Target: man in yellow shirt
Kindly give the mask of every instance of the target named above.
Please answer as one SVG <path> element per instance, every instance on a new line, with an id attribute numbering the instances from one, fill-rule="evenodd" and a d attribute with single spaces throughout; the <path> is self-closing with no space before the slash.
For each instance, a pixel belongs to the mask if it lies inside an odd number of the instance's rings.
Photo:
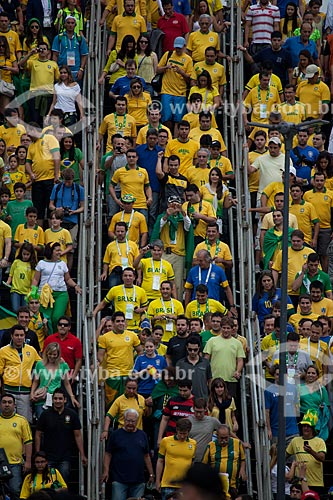
<path id="1" fill-rule="evenodd" d="M 5 120 L 5 124 L 0 126 L 0 137 L 6 142 L 7 153 L 15 153 L 16 147 L 21 144 L 21 136 L 26 133 L 26 129 L 22 124 L 18 123 L 19 116 L 17 110 L 12 108 L 5 108 L 4 112 Z"/>
<path id="2" fill-rule="evenodd" d="M 102 364 L 105 357 L 106 365 L 106 373 L 102 376 L 106 379 L 105 389 L 106 401 L 109 407 L 117 397 L 124 393 L 125 382 L 132 371 L 134 363 L 134 349 L 139 356 L 143 351 L 139 337 L 133 332 L 126 330 L 126 322 L 125 315 L 121 310 L 113 314 L 112 318 L 113 326 L 113 330 L 99 337 L 98 342 L 98 351 L 97 353 L 98 365 Z"/>
<path id="3" fill-rule="evenodd" d="M 313 363 L 317 368 L 319 372 L 319 378 L 328 373 L 328 364 L 330 360 L 329 356 L 329 352 L 327 343 L 319 339 L 323 332 L 323 327 L 322 323 L 318 319 L 312 323 L 310 337 L 301 339 L 300 342 L 300 349 L 308 353 Z"/>
<path id="4" fill-rule="evenodd" d="M 163 74 L 161 97 L 162 113 L 162 122 L 171 130 L 173 121 L 178 127 L 178 125 L 186 111 L 186 100 L 187 84 L 190 80 L 190 75 L 193 67 L 193 63 L 191 57 L 185 53 L 186 40 L 182 37 L 176 37 L 174 41 L 174 50 L 170 56 L 168 52 L 164 54 L 159 62 L 157 69 L 157 74 Z"/>
<path id="5" fill-rule="evenodd" d="M 169 342 L 170 338 L 176 335 L 177 332 L 176 327 L 176 321 L 177 317 L 184 314 L 184 309 L 182 303 L 172 297 L 172 283 L 166 280 L 161 283 L 160 290 L 161 297 L 150 302 L 147 313 L 154 326 L 162 326 L 164 333 L 162 340 L 165 343 Z"/>
<path id="6" fill-rule="evenodd" d="M 279 77 L 273 73 L 272 65 L 270 61 L 269 63 L 263 64 L 262 70 L 266 71 L 270 74 L 270 78 L 269 87 L 275 87 L 280 97 L 284 98 L 282 85 L 281 81 Z M 259 77 L 259 73 L 253 75 L 245 86 L 245 89 L 243 93 L 243 99 L 247 98 L 246 97 L 252 89 L 257 87 L 260 83 Z"/>
<path id="7" fill-rule="evenodd" d="M 189 35 L 187 48 L 187 52 L 192 58 L 194 62 L 202 61 L 205 55 L 205 51 L 208 47 L 212 47 L 218 51 L 219 51 L 220 47 L 219 36 L 217 32 L 210 31 L 210 27 L 212 23 L 211 15 L 206 14 L 202 14 L 199 18 L 199 22 L 200 30 L 194 31 Z"/>
<path id="8" fill-rule="evenodd" d="M 107 132 L 106 154 L 112 150 L 112 136 L 117 133 L 123 136 L 130 136 L 135 140 L 137 135 L 135 119 L 126 112 L 127 106 L 127 99 L 123 96 L 117 96 L 115 100 L 115 112 L 105 116 L 102 121 L 98 131 L 98 138 L 97 149 L 101 149 L 101 143 L 106 132 Z"/>
<path id="9" fill-rule="evenodd" d="M 319 316 L 312 311 L 312 300 L 310 295 L 306 294 L 299 295 L 298 312 L 290 316 L 289 319 L 290 324 L 294 327 L 296 332 L 299 333 L 299 321 L 304 318 L 311 319 L 309 320 L 316 321 Z"/>
<path id="10" fill-rule="evenodd" d="M 278 112 L 281 112 L 282 120 L 291 123 L 298 124 L 302 122 L 306 119 L 306 106 L 302 102 L 296 101 L 295 97 L 296 95 L 296 90 L 295 86 L 291 84 L 287 84 L 284 90 L 285 100 L 286 101 L 277 106 Z M 293 145 L 296 146 L 296 143 Z"/>
<path id="11" fill-rule="evenodd" d="M 122 283 L 121 280 L 122 270 L 129 267 L 134 268 L 134 260 L 139 254 L 139 250 L 135 242 L 126 240 L 127 226 L 125 222 L 117 222 L 115 226 L 115 240 L 107 246 L 103 259 L 103 271 L 101 277 L 101 281 L 106 280 L 109 274 L 109 289 Z"/>
<path id="12" fill-rule="evenodd" d="M 45 210 L 47 210 L 49 206 L 50 197 L 55 183 L 58 183 L 60 175 L 60 148 L 58 140 L 52 135 L 48 134 L 43 135 L 36 123 L 31 122 L 28 127 L 28 134 L 32 140 L 32 144 L 29 147 L 26 162 L 26 173 L 30 176 L 32 183 L 32 199 L 33 205 L 38 209 L 38 223 L 42 226 L 45 214 Z"/>
<path id="13" fill-rule="evenodd" d="M 330 89 L 324 82 L 322 82 L 319 76 L 319 72 L 320 68 L 314 64 L 311 64 L 307 66 L 305 74 L 305 80 L 300 83 L 297 88 L 296 96 L 300 102 L 306 103 L 307 115 L 312 117 L 315 119 L 322 119 L 324 114 L 326 114 L 331 100 Z"/>
<path id="14" fill-rule="evenodd" d="M 104 299 L 96 306 L 93 312 L 94 317 L 96 317 L 97 313 L 112 303 L 116 312 L 121 311 L 125 314 L 125 318 L 127 322 L 127 328 L 138 333 L 140 330 L 141 317 L 147 309 L 148 303 L 146 293 L 142 288 L 134 284 L 136 276 L 134 269 L 130 268 L 125 268 L 122 273 L 122 278 L 123 284 L 111 288 Z"/>
<path id="15" fill-rule="evenodd" d="M 219 230 L 218 226 L 215 222 L 207 224 L 206 234 L 206 238 L 204 242 L 199 243 L 195 248 L 193 262 L 195 266 L 197 263 L 196 259 L 197 255 L 200 250 L 206 250 L 210 253 L 213 263 L 219 266 L 223 269 L 231 269 L 233 266 L 233 261 L 229 246 L 225 242 L 220 241 L 219 236 Z"/>
<path id="16" fill-rule="evenodd" d="M 160 107 L 154 103 L 148 107 L 148 112 L 147 110 L 148 118 L 148 124 L 140 129 L 137 136 L 136 145 L 141 145 L 146 143 L 146 134 L 149 129 L 153 128 L 159 131 L 163 129 L 167 132 L 168 136 L 168 140 L 171 141 L 172 139 L 172 135 L 169 128 L 160 123 L 161 118 L 161 114 Z"/>
<path id="17" fill-rule="evenodd" d="M 123 209 L 112 217 L 108 230 L 108 236 L 112 241 L 115 237 L 115 223 L 122 221 L 126 222 L 127 226 L 127 239 L 135 242 L 138 246 L 143 247 L 147 244 L 148 238 L 148 231 L 146 219 L 142 214 L 133 208 L 136 198 L 130 194 L 126 194 L 121 197 L 121 202 Z"/>
<path id="18" fill-rule="evenodd" d="M 333 300 L 324 296 L 324 284 L 318 280 L 313 280 L 310 285 L 310 294 L 312 301 L 312 310 L 314 314 L 320 315 L 324 315 L 330 318 L 333 318 Z"/>
<path id="19" fill-rule="evenodd" d="M 219 301 L 212 299 L 208 298 L 208 290 L 207 286 L 203 284 L 199 284 L 196 288 L 196 299 L 191 301 L 187 306 L 185 312 L 186 317 L 190 319 L 195 318 L 202 318 L 206 312 L 220 312 L 224 316 L 228 315 L 228 311 Z"/>
<path id="20" fill-rule="evenodd" d="M 208 71 L 212 79 L 212 85 L 219 91 L 221 98 L 223 98 L 224 90 L 227 83 L 224 66 L 216 61 L 217 57 L 217 48 L 210 46 L 205 49 L 205 58 L 194 64 L 193 69 L 191 75 L 191 85 L 196 85 L 197 81 L 197 78 L 202 72 L 204 70 Z"/>
<path id="21" fill-rule="evenodd" d="M 218 129 L 212 127 L 212 114 L 208 111 L 201 111 L 199 115 L 199 127 L 193 128 L 190 132 L 189 137 L 198 143 L 200 143 L 200 138 L 204 135 L 209 135 L 212 137 L 212 141 L 219 141 L 221 145 L 221 153 L 223 156 L 227 156 L 227 150 L 222 136 Z"/>
<path id="22" fill-rule="evenodd" d="M 190 219 L 194 230 L 194 242 L 196 246 L 205 239 L 208 223 L 216 223 L 216 214 L 212 204 L 201 199 L 200 193 L 198 188 L 194 183 L 187 186 L 185 192 L 187 201 L 184 203 L 182 208 L 186 212 Z"/>
<path id="23" fill-rule="evenodd" d="M 251 113 L 251 121 L 255 122 L 268 123 L 268 116 L 275 104 L 280 104 L 280 98 L 277 89 L 269 85 L 270 81 L 270 74 L 266 71 L 261 71 L 259 74 L 259 85 L 252 89 L 246 97 L 244 101 L 244 111 L 243 115 L 244 125 L 248 130 L 248 120 L 247 113 Z"/>
<path id="24" fill-rule="evenodd" d="M 109 37 L 107 53 L 109 54 L 114 47 L 115 47 L 118 53 L 121 47 L 123 37 L 129 34 L 134 36 L 136 42 L 141 34 L 147 34 L 147 29 L 145 19 L 139 14 L 135 12 L 135 0 L 124 0 L 124 11 L 121 15 L 120 12 L 113 20 L 110 37 Z"/>
<path id="25" fill-rule="evenodd" d="M 304 239 L 306 243 L 316 249 L 320 226 L 319 228 L 319 220 L 316 209 L 312 204 L 303 199 L 303 194 L 302 185 L 297 183 L 290 187 L 290 191 L 292 200 L 289 211 L 292 214 L 296 216 L 299 228 L 304 234 Z"/>
<path id="26" fill-rule="evenodd" d="M 190 128 L 190 123 L 184 120 L 180 120 L 178 127 L 178 137 L 168 142 L 165 152 L 164 171 L 168 171 L 168 161 L 169 157 L 175 155 L 179 158 L 180 162 L 179 169 L 179 174 L 186 176 L 187 169 L 192 166 L 195 162 L 196 156 L 199 149 L 199 143 L 196 141 L 189 138 Z"/>

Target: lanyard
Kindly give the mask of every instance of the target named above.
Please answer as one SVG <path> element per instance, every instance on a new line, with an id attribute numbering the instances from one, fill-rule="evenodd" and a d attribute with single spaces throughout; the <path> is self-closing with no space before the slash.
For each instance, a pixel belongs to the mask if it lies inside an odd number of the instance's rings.
<path id="1" fill-rule="evenodd" d="M 258 85 L 258 100 L 261 104 L 261 92 L 260 85 Z M 270 91 L 269 85 L 267 89 L 265 104 L 266 103 L 267 103 L 269 99 L 269 95 Z"/>
<path id="2" fill-rule="evenodd" d="M 216 258 L 219 252 L 219 248 L 220 240 L 218 239 L 217 238 L 216 243 L 215 256 Z M 208 240 L 206 240 L 207 251 L 210 253 L 212 245 L 210 244 Z"/>
<path id="3" fill-rule="evenodd" d="M 201 311 L 199 302 L 197 300 L 197 317 L 201 318 L 202 317 L 208 312 L 209 312 L 209 307 L 208 298 L 205 305 L 206 306 L 205 308 L 205 312 L 203 312 Z"/>
<path id="4" fill-rule="evenodd" d="M 118 122 L 118 116 L 116 112 L 115 111 L 114 116 L 115 125 L 117 132 L 122 134 L 124 133 L 123 130 L 125 129 L 126 125 L 127 118 L 126 116 L 126 112 L 123 116 L 123 122 L 122 124 Z"/>
<path id="5" fill-rule="evenodd" d="M 161 302 L 164 310 L 164 313 L 167 314 L 167 309 L 164 302 L 163 298 L 161 298 Z M 171 298 L 169 302 L 170 302 L 171 306 L 172 314 L 174 314 L 174 304 L 172 298 Z"/>
<path id="6" fill-rule="evenodd" d="M 122 257 L 122 255 L 117 239 L 116 241 L 116 245 L 118 253 L 119 256 Z M 127 258 L 130 250 L 129 245 L 127 239 L 126 242 L 126 256 Z"/>
<path id="7" fill-rule="evenodd" d="M 148 129 L 152 129 L 153 128 L 159 130 L 163 129 L 162 128 L 162 125 L 160 124 L 159 123 L 158 127 L 153 127 L 152 125 L 148 124 Z"/>
<path id="8" fill-rule="evenodd" d="M 125 302 L 130 302 L 129 297 L 127 295 L 125 286 L 123 284 L 122 288 L 123 290 L 124 299 L 125 297 Z M 136 299 L 136 293 L 135 286 L 132 287 L 133 291 L 132 297 L 133 299 L 133 303 L 135 303 Z"/>
<path id="9" fill-rule="evenodd" d="M 160 261 L 160 265 L 159 274 L 162 275 L 163 267 L 162 262 L 162 258 Z M 154 261 L 152 257 L 151 260 L 151 264 L 153 275 L 155 271 L 154 266 Z"/>
<path id="10" fill-rule="evenodd" d="M 299 355 L 298 350 L 295 354 L 295 356 L 293 365 L 296 369 L 298 357 L 298 353 Z M 289 362 L 289 354 L 287 351 L 286 356 L 286 364 L 288 368 Z"/>
<path id="11" fill-rule="evenodd" d="M 310 338 L 308 338 L 308 341 L 307 350 L 311 358 L 311 349 Z M 320 345 L 320 341 L 318 341 L 318 346 L 317 350 L 316 359 L 320 358 L 319 357 L 319 356 L 321 349 Z"/>
<path id="12" fill-rule="evenodd" d="M 207 273 L 206 279 L 204 284 L 207 285 L 211 272 L 212 268 L 212 264 L 210 264 L 209 269 Z M 200 285 L 201 283 L 201 269 L 199 266 L 199 272 L 198 270 L 199 277 L 198 275 L 199 283 Z"/>
<path id="13" fill-rule="evenodd" d="M 128 233 L 128 232 L 131 226 L 134 214 L 134 210 L 132 209 L 129 221 L 127 224 L 127 235 Z M 124 216 L 125 212 L 123 210 L 122 213 L 121 222 L 125 221 L 124 220 Z"/>

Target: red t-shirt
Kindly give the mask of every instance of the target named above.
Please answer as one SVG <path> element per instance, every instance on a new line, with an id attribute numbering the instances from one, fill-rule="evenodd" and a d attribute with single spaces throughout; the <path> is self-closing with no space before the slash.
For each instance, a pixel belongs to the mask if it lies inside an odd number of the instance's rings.
<path id="1" fill-rule="evenodd" d="M 189 32 L 189 28 L 186 19 L 184 15 L 178 13 L 174 13 L 171 18 L 167 19 L 164 16 L 159 19 L 157 25 L 158 29 L 162 30 L 165 34 L 163 41 L 163 51 L 174 50 L 174 41 L 176 37 L 182 37 Z"/>
<path id="2" fill-rule="evenodd" d="M 51 342 L 56 342 L 60 345 L 61 355 L 64 360 L 69 366 L 70 370 L 74 370 L 76 360 L 82 359 L 82 345 L 79 339 L 73 334 L 69 333 L 64 340 L 61 340 L 58 332 L 47 337 L 44 342 L 44 350 Z"/>

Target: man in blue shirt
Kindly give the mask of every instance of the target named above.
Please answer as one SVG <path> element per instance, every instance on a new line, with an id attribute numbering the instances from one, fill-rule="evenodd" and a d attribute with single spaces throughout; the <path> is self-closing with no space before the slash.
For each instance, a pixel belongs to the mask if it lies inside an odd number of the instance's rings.
<path id="1" fill-rule="evenodd" d="M 159 151 L 163 156 L 163 149 L 157 145 L 158 139 L 158 130 L 151 128 L 147 130 L 146 139 L 146 144 L 139 145 L 136 149 L 138 156 L 137 164 L 141 167 L 146 169 L 148 173 L 150 185 L 152 190 L 153 200 L 148 212 L 148 225 L 149 233 L 151 233 L 155 223 L 159 210 L 160 184 L 156 174 L 156 167 Z"/>
<path id="2" fill-rule="evenodd" d="M 296 147 L 293 148 L 290 153 L 291 159 L 296 170 L 296 178 L 297 182 L 302 182 L 310 188 L 311 186 L 311 171 L 318 157 L 319 153 L 317 149 L 313 147 L 307 145 L 309 134 L 308 130 L 303 130 L 297 133 L 297 138 L 298 142 Z"/>
<path id="3" fill-rule="evenodd" d="M 295 37 L 287 38 L 283 46 L 283 48 L 288 50 L 290 52 L 292 60 L 292 66 L 294 67 L 298 66 L 299 60 L 299 53 L 305 49 L 309 51 L 314 60 L 315 64 L 319 65 L 318 52 L 317 53 L 316 43 L 312 40 L 309 39 L 312 32 L 312 26 L 308 23 L 303 23 L 301 26 L 300 35 Z"/>
<path id="4" fill-rule="evenodd" d="M 84 37 L 76 35 L 75 31 L 76 21 L 75 17 L 68 15 L 65 20 L 65 31 L 54 38 L 52 46 L 53 60 L 57 62 L 59 66 L 66 65 L 71 69 L 74 79 L 79 82 L 82 80 L 87 59 L 88 53 L 88 47 Z"/>
<path id="5" fill-rule="evenodd" d="M 119 95 L 123 96 L 128 93 L 129 93 L 131 80 L 134 78 L 140 79 L 143 86 L 143 90 L 146 90 L 146 84 L 143 78 L 137 75 L 137 65 L 136 61 L 132 59 L 128 59 L 125 64 L 126 76 L 121 77 L 117 79 L 110 89 L 109 96 L 114 98 Z"/>
<path id="6" fill-rule="evenodd" d="M 220 291 L 222 286 L 230 306 L 230 309 L 233 314 L 237 312 L 234 303 L 233 295 L 226 276 L 224 270 L 220 267 L 212 263 L 211 256 L 207 250 L 200 250 L 196 257 L 198 264 L 197 266 L 192 267 L 188 274 L 185 285 L 185 308 L 190 301 L 195 299 L 196 295 L 196 289 L 199 284 L 203 284 L 207 286 L 208 290 L 208 298 L 220 301 Z"/>

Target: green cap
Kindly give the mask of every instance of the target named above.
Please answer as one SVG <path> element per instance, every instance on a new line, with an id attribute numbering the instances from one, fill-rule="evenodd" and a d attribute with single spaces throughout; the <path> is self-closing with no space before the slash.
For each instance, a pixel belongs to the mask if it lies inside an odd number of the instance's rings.
<path id="1" fill-rule="evenodd" d="M 308 410 L 304 415 L 302 421 L 299 423 L 302 425 L 310 425 L 308 426 L 314 427 L 317 425 L 318 419 L 318 414 L 316 410 Z"/>
<path id="2" fill-rule="evenodd" d="M 125 203 L 133 203 L 137 200 L 136 199 L 133 195 L 129 194 L 128 194 L 121 196 L 121 201 Z"/>

